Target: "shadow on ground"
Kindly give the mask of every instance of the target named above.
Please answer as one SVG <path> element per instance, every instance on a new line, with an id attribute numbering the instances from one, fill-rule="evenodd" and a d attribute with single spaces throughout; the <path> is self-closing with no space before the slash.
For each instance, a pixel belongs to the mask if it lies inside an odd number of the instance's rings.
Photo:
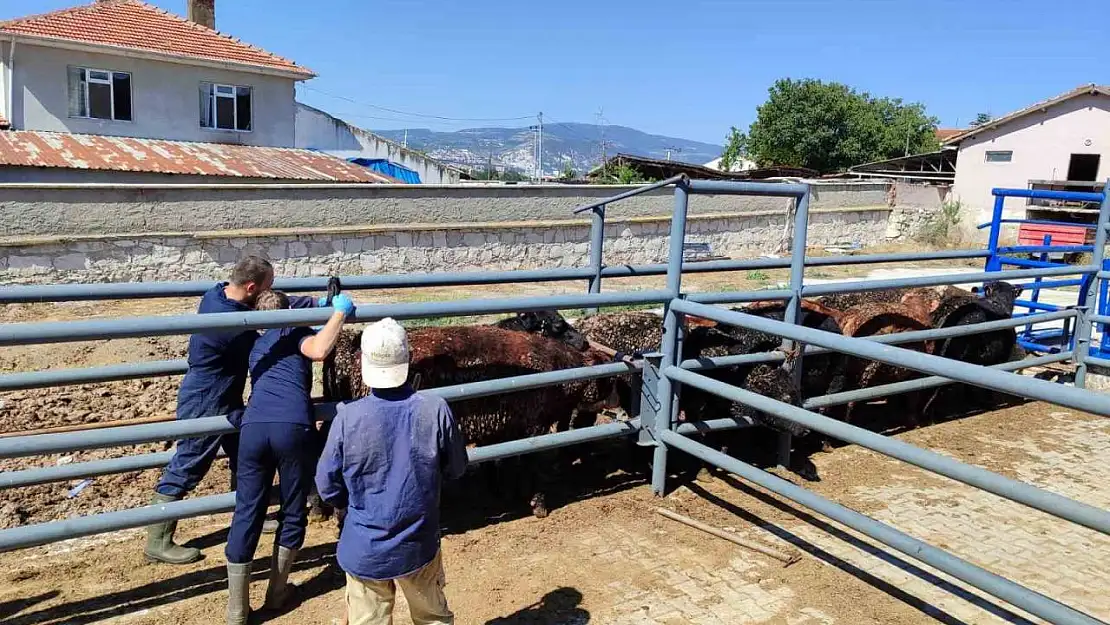
<path id="1" fill-rule="evenodd" d="M 220 565 L 104 595 L 57 605 L 5 619 L 5 625 L 85 625 L 124 615 L 155 608 L 200 596 L 224 591 L 227 587 L 226 567 Z M 345 578 L 334 562 L 335 542 L 303 549 L 294 566 L 294 572 L 327 565 L 319 574 L 299 585 L 295 603 L 283 610 L 293 610 L 299 602 L 342 588 L 345 583 Z M 14 603 L 16 612 L 56 596 L 58 591 L 22 601 L 23 607 L 19 601 L 0 604 L 0 615 L 13 613 L 7 610 Z M 269 557 L 255 558 L 252 570 L 252 582 L 267 580 L 269 573 Z"/>
<path id="2" fill-rule="evenodd" d="M 588 611 L 579 607 L 583 598 L 582 593 L 575 588 L 567 587 L 561 587 L 546 594 L 537 602 L 504 617 L 499 617 L 486 621 L 485 625 L 585 625 L 589 623 L 591 616 Z"/>

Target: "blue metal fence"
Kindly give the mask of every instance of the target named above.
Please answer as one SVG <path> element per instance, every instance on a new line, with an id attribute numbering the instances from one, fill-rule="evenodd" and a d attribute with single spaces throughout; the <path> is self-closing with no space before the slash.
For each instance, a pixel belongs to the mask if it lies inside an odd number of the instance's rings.
<path id="1" fill-rule="evenodd" d="M 1105 300 L 1107 271 L 1103 259 L 1110 208 L 1107 194 L 1063 194 L 1102 203 L 1091 264 L 1069 267 L 1046 263 L 1016 270 L 1003 270 L 1005 251 L 998 246 L 1002 203 L 1006 197 L 1059 197 L 1061 192 L 995 189 L 996 207 L 988 249 L 806 259 L 805 249 L 810 193 L 808 185 L 761 182 L 701 181 L 677 177 L 579 208 L 592 214 L 590 267 L 531 271 L 343 277 L 345 288 L 383 288 L 569 280 L 587 281 L 586 294 L 363 306 L 355 320 L 473 315 L 539 309 L 597 308 L 626 304 L 658 304 L 664 307 L 664 336 L 660 352 L 635 363 L 617 363 L 431 389 L 449 401 L 541 387 L 574 380 L 635 374 L 643 390 L 638 415 L 628 422 L 595 426 L 473 449 L 469 461 L 476 463 L 557 447 L 617 437 L 637 437 L 641 444 L 654 446 L 652 489 L 661 495 L 666 489 L 668 452 L 674 449 L 696 456 L 816 511 L 1052 623 L 1100 623 L 1094 618 L 806 490 L 684 437 L 689 433 L 749 427 L 748 420 L 726 418 L 676 425 L 679 389 L 685 384 L 742 403 L 1097 531 L 1110 535 L 1110 513 L 811 412 L 816 408 L 961 382 L 1109 416 L 1110 401 L 1082 389 L 1088 364 L 1107 365 L 1089 346 L 1092 324 L 1110 322 Z M 996 279 L 1036 281 L 1058 276 L 1079 276 L 1084 287 L 1076 306 L 976 325 L 936 329 L 862 339 L 823 332 L 798 325 L 801 299 L 806 296 L 897 287 L 956 284 Z M 683 319 L 687 314 L 782 336 L 785 348 L 798 348 L 791 365 L 799 376 L 805 355 L 834 351 L 918 370 L 932 377 L 812 398 L 799 408 L 709 379 L 698 372 L 728 364 L 784 361 L 783 351 L 680 362 Z M 699 194 L 767 195 L 794 198 L 794 239 L 790 259 L 682 262 L 688 203 Z M 0 346 L 184 333 L 223 328 L 267 328 L 321 323 L 332 311 L 319 309 L 0 325 Z M 989 369 L 896 347 L 897 343 L 954 336 L 1053 321 L 1074 323 L 1074 348 Z M 607 209 L 622 198 L 665 187 L 675 188 L 667 264 L 605 267 L 602 250 Z M 233 493 L 1 530 L 0 552 L 82 536 L 232 510 Z M 0 440 L 0 459 L 175 439 L 232 431 L 223 416 L 191 421 L 125 426 L 91 432 L 23 435 Z M 804 286 L 806 266 L 985 258 L 988 270 L 984 273 Z M 207 283 L 173 283 L 0 287 L 0 303 L 197 295 L 211 285 Z M 0 375 L 0 391 L 183 373 L 181 360 Z M 162 466 L 169 456 L 165 452 L 0 474 L 0 489 Z M 756 268 L 790 268 L 790 280 L 783 290 L 687 294 L 681 276 L 690 272 L 747 270 Z M 1075 388 L 1012 374 L 1012 370 L 1071 360 L 1077 367 Z M 724 310 L 711 304 L 766 300 L 787 301 L 783 322 Z M 602 279 L 665 274 L 665 288 L 653 291 L 602 293 Z M 322 290 L 327 279 L 280 280 L 279 287 L 291 291 Z M 334 406 L 320 405 L 319 416 L 325 420 L 334 414 Z M 779 442 L 783 457 L 789 452 L 790 440 Z M 1093 309 L 1096 292 L 1102 292 L 1102 304 Z"/>

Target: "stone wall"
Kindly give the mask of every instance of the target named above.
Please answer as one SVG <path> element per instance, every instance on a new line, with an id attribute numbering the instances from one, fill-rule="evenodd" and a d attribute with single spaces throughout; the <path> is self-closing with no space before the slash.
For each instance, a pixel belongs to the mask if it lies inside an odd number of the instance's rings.
<path id="1" fill-rule="evenodd" d="M 223 278 L 231 264 L 245 254 L 260 254 L 272 260 L 280 277 L 347 274 L 457 271 L 481 269 L 526 269 L 546 267 L 579 267 L 588 265 L 589 226 L 587 221 L 547 221 L 395 226 L 356 226 L 332 228 L 178 232 L 119 235 L 99 235 L 10 238 L 0 242 L 0 274 L 6 283 L 137 281 Z M 891 220 L 891 208 L 812 210 L 808 238 L 810 247 L 852 244 L 872 245 L 910 236 L 912 227 L 927 211 L 897 209 L 898 224 Z M 769 252 L 783 232 L 785 214 L 765 211 L 743 215 L 694 215 L 689 222 L 687 242 L 708 242 L 713 254 L 742 258 Z M 626 219 L 611 219 L 607 222 L 604 261 L 608 264 L 636 264 L 666 262 L 670 219 L 655 216 Z"/>
<path id="2" fill-rule="evenodd" d="M 632 189 L 627 186 L 588 185 L 186 185 L 0 184 L 0 236 L 57 236 L 284 228 L 319 228 L 395 224 L 441 224 L 573 220 L 573 208 Z M 814 183 L 810 209 L 874 208 L 891 206 L 888 183 L 860 182 Z M 785 198 L 741 196 L 691 196 L 689 210 L 691 215 L 753 214 L 767 211 L 785 213 L 791 200 Z M 621 201 L 608 211 L 611 218 L 656 217 L 671 215 L 674 203 L 672 189 L 661 189 Z"/>

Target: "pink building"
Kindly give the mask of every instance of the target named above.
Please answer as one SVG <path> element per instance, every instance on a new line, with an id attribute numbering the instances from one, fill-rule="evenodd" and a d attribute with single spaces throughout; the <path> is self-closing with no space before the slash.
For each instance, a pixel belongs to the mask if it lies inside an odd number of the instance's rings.
<path id="1" fill-rule="evenodd" d="M 954 135 L 943 142 L 945 146 L 959 148 L 952 199 L 960 201 L 966 210 L 961 225 L 972 232 L 976 224 L 989 221 L 993 204 L 991 189 L 999 187 L 1024 188 L 1037 187 L 1088 190 L 1094 181 L 1105 181 L 1110 175 L 1110 87 L 1090 84 Z M 1008 200 L 1006 205 L 1008 217 L 1026 217 L 1026 205 L 1019 200 Z"/>

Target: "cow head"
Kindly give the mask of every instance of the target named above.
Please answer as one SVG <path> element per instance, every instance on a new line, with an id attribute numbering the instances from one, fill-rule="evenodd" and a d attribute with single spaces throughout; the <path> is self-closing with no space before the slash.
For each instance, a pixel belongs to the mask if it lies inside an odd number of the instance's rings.
<path id="1" fill-rule="evenodd" d="M 578 350 L 585 350 L 588 346 L 587 338 L 566 321 L 557 311 L 551 310 L 520 312 L 515 316 L 498 322 L 496 326 L 503 329 L 536 333 L 542 336 L 562 342 Z"/>

